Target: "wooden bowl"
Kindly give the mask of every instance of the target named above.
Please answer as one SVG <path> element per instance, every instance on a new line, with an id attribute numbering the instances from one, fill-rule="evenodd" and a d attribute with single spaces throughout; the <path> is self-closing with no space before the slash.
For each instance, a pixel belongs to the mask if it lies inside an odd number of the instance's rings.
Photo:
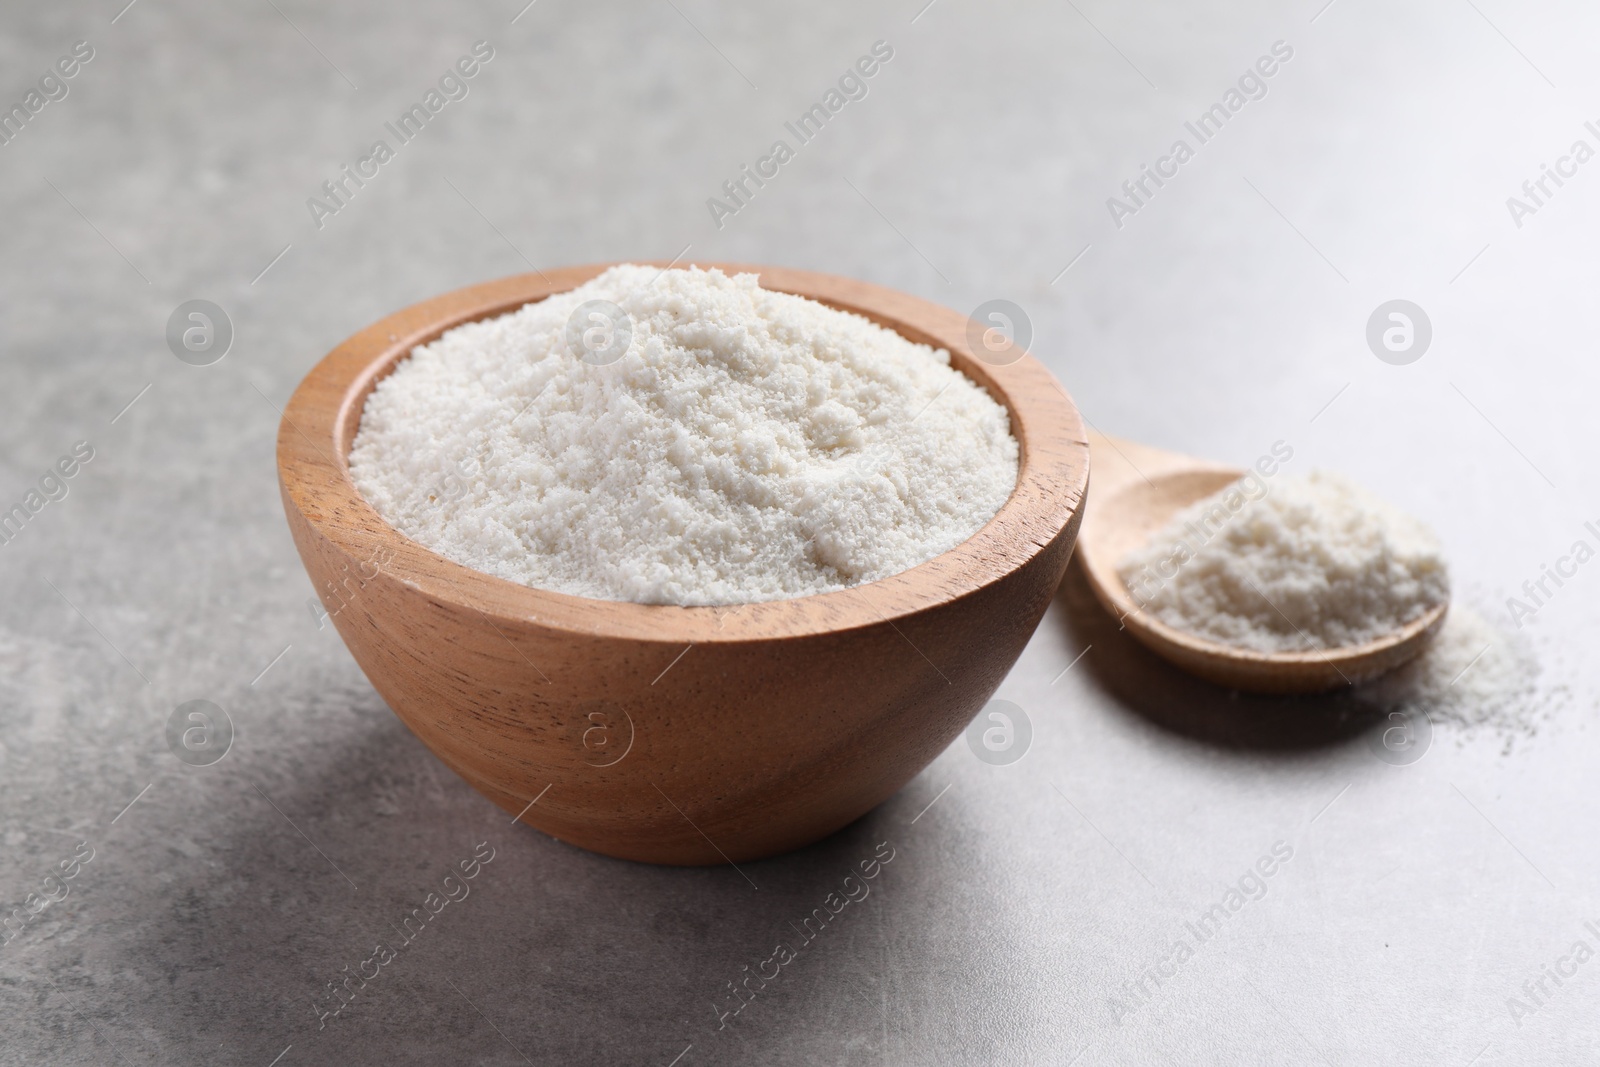
<path id="1" fill-rule="evenodd" d="M 1080 416 L 1061 386 L 1031 355 L 1001 367 L 982 362 L 968 349 L 966 316 L 901 293 L 840 277 L 787 269 L 715 264 L 727 272 L 757 271 L 762 285 L 861 314 L 915 341 L 950 350 L 952 363 L 1007 407 L 1022 453 L 1017 487 L 995 517 L 966 543 L 896 576 L 833 593 L 731 607 L 681 607 L 594 600 L 528 587 L 458 565 L 400 535 L 360 496 L 346 463 L 368 393 L 410 351 L 460 324 L 499 315 L 588 281 L 609 265 L 577 267 L 477 284 L 409 307 L 346 339 L 308 374 L 286 406 L 278 437 L 279 484 L 295 544 L 334 624 L 371 683 L 405 724 L 446 764 L 509 813 L 557 838 L 604 854 L 655 863 L 711 864 L 766 857 L 813 842 L 858 818 L 897 791 L 946 747 L 990 698 L 1034 631 L 1070 560 L 1087 483 L 1088 449 Z"/>

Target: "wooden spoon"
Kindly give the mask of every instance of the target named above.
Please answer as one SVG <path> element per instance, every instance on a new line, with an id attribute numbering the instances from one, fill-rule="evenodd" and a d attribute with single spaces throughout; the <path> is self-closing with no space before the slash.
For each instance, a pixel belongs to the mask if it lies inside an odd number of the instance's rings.
<path id="1" fill-rule="evenodd" d="M 1443 623 L 1449 603 L 1439 605 L 1397 631 L 1360 646 L 1270 653 L 1226 645 L 1173 628 L 1141 609 L 1117 573 L 1117 563 L 1129 552 L 1143 545 L 1181 509 L 1212 494 L 1245 475 L 1246 471 L 1089 431 L 1092 487 L 1077 546 L 1077 554 L 1096 597 L 1140 643 L 1183 669 L 1216 684 L 1257 693 L 1284 694 L 1321 692 L 1369 680 L 1420 654 Z"/>

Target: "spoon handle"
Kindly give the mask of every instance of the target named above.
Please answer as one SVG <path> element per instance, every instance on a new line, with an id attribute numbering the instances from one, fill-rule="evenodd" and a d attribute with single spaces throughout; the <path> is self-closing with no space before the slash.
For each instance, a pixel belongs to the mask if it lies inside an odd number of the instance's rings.
<path id="1" fill-rule="evenodd" d="M 1140 482 L 1150 482 L 1162 475 L 1180 471 L 1215 471 L 1230 470 L 1229 466 L 1157 448 L 1126 439 L 1105 435 L 1090 428 L 1087 434 L 1091 454 L 1092 494 L 1099 499 L 1105 500 L 1129 485 Z"/>

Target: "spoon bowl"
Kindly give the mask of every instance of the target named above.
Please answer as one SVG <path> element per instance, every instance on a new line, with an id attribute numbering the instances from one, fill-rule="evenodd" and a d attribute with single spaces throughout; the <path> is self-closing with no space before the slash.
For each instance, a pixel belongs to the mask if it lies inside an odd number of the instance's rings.
<path id="1" fill-rule="evenodd" d="M 1255 693 L 1284 695 L 1322 692 L 1366 681 L 1400 665 L 1422 652 L 1443 623 L 1449 604 L 1441 604 L 1394 632 L 1360 646 L 1287 652 L 1266 652 L 1222 644 L 1172 627 L 1143 611 L 1117 572 L 1117 565 L 1128 553 L 1146 544 L 1178 511 L 1221 490 L 1245 475 L 1243 470 L 1089 432 L 1093 469 L 1093 502 L 1083 520 L 1077 554 L 1095 596 L 1141 644 L 1183 669 L 1218 685 Z"/>
<path id="2" fill-rule="evenodd" d="M 438 757 L 510 815 L 562 840 L 612 856 L 674 864 L 718 864 L 768 856 L 810 843 L 855 820 L 893 794 L 944 750 L 991 697 L 1036 628 L 1069 564 L 1088 475 L 1088 450 L 1081 420 L 1069 397 L 1041 363 L 1025 355 L 997 366 L 969 348 L 966 316 L 907 295 L 854 280 L 781 268 L 723 266 L 759 274 L 759 284 L 863 315 L 915 342 L 949 350 L 952 364 L 1006 407 L 1021 453 L 1017 485 L 995 516 L 966 542 L 905 572 L 837 592 L 728 607 L 685 607 L 596 600 L 528 587 L 453 563 L 390 527 L 354 487 L 346 461 L 369 393 L 412 349 L 463 323 L 496 316 L 587 282 L 606 268 L 597 264 L 510 278 L 461 289 L 395 313 L 343 342 L 308 374 L 286 405 L 278 437 L 279 482 L 292 536 L 314 586 L 349 650 L 388 705 Z"/>

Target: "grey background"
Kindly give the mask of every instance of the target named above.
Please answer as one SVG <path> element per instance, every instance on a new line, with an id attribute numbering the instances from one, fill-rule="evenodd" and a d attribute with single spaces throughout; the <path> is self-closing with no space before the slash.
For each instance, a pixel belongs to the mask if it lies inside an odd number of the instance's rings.
<path id="1" fill-rule="evenodd" d="M 0 951 L 0 1063 L 587 1063 L 1399 1063 L 1572 1063 L 1599 1040 L 1600 963 L 1589 963 L 1518 1026 L 1505 1003 L 1600 918 L 1594 823 L 1596 568 L 1581 571 L 1529 627 L 1553 713 L 1531 740 L 1441 730 L 1417 764 L 1384 765 L 1342 703 L 1239 700 L 1176 675 L 1131 645 L 1070 580 L 999 696 L 1028 709 L 1035 737 L 1020 763 L 990 767 L 960 740 L 902 793 L 850 829 L 801 853 L 735 871 L 657 869 L 591 856 L 518 826 L 439 765 L 380 703 L 330 627 L 319 630 L 279 506 L 273 458 L 278 406 L 322 353 L 366 323 L 425 296 L 536 266 L 677 255 L 787 264 L 858 276 L 967 310 L 996 297 L 1026 308 L 1041 356 L 1102 430 L 1242 464 L 1286 439 L 1297 469 L 1339 468 L 1429 520 L 1449 544 L 1460 596 L 1506 626 L 1505 598 L 1600 518 L 1592 456 L 1594 242 L 1600 162 L 1589 164 L 1519 229 L 1504 203 L 1600 116 L 1592 10 L 1503 0 L 1115 3 L 629 4 L 520 3 L 343 3 L 6 3 L 0 15 L 0 99 L 9 103 L 79 38 L 96 57 L 0 156 L 0 502 L 9 508 L 74 441 L 91 440 L 96 458 L 0 554 L 0 910 L 16 908 L 81 840 L 96 850 L 70 889 Z M 316 229 L 304 202 L 480 38 L 497 49 L 481 76 L 341 212 Z M 896 53 L 856 101 L 720 231 L 704 202 L 880 38 Z M 1280 38 L 1295 57 L 1147 206 L 1117 229 L 1105 201 Z M 497 855 L 415 946 L 320 1032 L 312 1001 L 483 840 Z M 725 1031 L 711 1005 L 882 840 L 898 851 L 878 880 Z M 1278 840 L 1294 857 L 1155 997 L 1120 1025 L 1110 1000 Z M 163 343 L 167 315 L 193 297 L 222 304 L 238 332 L 230 355 L 210 368 L 180 364 Z M 186 767 L 165 746 L 167 716 L 194 698 L 225 707 L 237 736 L 221 763 Z M 1434 346 L 1412 366 L 1382 364 L 1363 341 L 1368 314 L 1395 297 L 1428 310 Z"/>

